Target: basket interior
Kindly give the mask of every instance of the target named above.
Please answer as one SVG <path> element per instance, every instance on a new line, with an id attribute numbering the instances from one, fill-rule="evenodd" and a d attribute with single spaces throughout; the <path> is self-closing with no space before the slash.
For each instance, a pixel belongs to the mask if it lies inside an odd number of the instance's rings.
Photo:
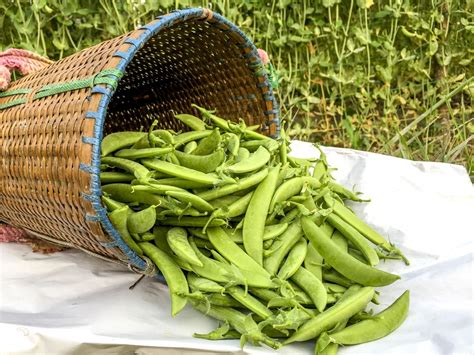
<path id="1" fill-rule="evenodd" d="M 249 125 L 260 124 L 265 121 L 264 103 L 257 79 L 242 54 L 242 50 L 228 34 L 207 21 L 196 20 L 181 23 L 161 30 L 146 42 L 131 60 L 126 68 L 126 72 L 110 102 L 104 126 L 104 135 L 117 131 L 145 129 L 157 118 L 160 128 L 179 130 L 187 130 L 180 122 L 173 117 L 173 113 L 198 113 L 190 105 L 194 103 L 209 109 L 214 109 L 221 117 L 235 121 L 242 117 Z"/>

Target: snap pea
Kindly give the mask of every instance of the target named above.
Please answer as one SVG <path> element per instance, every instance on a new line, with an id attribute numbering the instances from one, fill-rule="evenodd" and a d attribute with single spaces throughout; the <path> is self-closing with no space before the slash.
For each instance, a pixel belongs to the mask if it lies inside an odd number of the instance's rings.
<path id="1" fill-rule="evenodd" d="M 206 278 L 200 277 L 195 274 L 191 272 L 187 274 L 187 279 L 189 287 L 194 291 L 206 292 L 215 293 L 220 293 L 222 294 L 225 290 L 225 288 L 214 281 L 210 280 Z"/>
<path id="2" fill-rule="evenodd" d="M 178 178 L 174 177 L 169 177 L 171 178 L 164 178 L 156 180 L 157 185 L 158 184 L 177 187 L 177 188 L 190 189 L 208 187 L 209 185 L 205 183 L 202 183 L 185 179 Z"/>
<path id="3" fill-rule="evenodd" d="M 171 163 L 154 159 L 144 159 L 140 161 L 147 167 L 164 173 L 173 176 L 187 180 L 196 182 L 208 185 L 215 185 L 220 184 L 221 180 L 210 175 L 191 169 L 181 166 L 177 166 Z"/>
<path id="4" fill-rule="evenodd" d="M 346 222 L 336 214 L 331 213 L 327 217 L 327 221 L 341 232 L 352 244 L 357 249 L 362 253 L 371 266 L 376 266 L 379 262 L 379 258 L 375 250 L 371 246 L 368 242 L 356 229 Z"/>
<path id="5" fill-rule="evenodd" d="M 190 301 L 194 308 L 203 313 L 221 321 L 228 323 L 241 334 L 245 334 L 245 336 L 255 344 L 263 343 L 275 349 L 280 348 L 281 344 L 262 333 L 259 329 L 257 324 L 253 320 L 250 315 L 247 315 L 232 308 L 216 306 L 212 305 L 209 307 L 204 303 L 194 300 L 190 300 Z"/>
<path id="6" fill-rule="evenodd" d="M 304 262 L 304 267 L 309 271 L 317 278 L 321 281 L 322 279 L 322 267 L 323 259 L 322 257 L 317 251 L 312 244 L 309 241 L 307 251 Z"/>
<path id="7" fill-rule="evenodd" d="M 167 240 L 168 244 L 171 249 L 177 256 L 185 261 L 191 265 L 204 266 L 200 260 L 197 256 L 189 243 L 186 230 L 182 228 L 178 227 L 173 227 L 167 231 Z"/>
<path id="8" fill-rule="evenodd" d="M 211 134 L 201 140 L 192 154 L 195 155 L 202 155 L 204 156 L 212 153 L 218 149 L 221 143 L 221 137 L 219 129 L 214 129 Z"/>
<path id="9" fill-rule="evenodd" d="M 387 308 L 373 317 L 362 321 L 331 334 L 329 336 L 330 341 L 339 344 L 348 345 L 352 345 L 364 343 L 376 340 L 386 336 L 394 331 L 403 323 L 407 316 L 409 308 L 409 291 L 406 291 Z"/>
<path id="10" fill-rule="evenodd" d="M 233 203 L 242 198 L 242 196 L 232 195 L 228 195 L 209 201 L 209 202 L 213 207 L 214 209 L 221 208 L 226 208 Z"/>
<path id="11" fill-rule="evenodd" d="M 371 287 L 363 287 L 354 294 L 348 297 L 340 303 L 338 303 L 311 319 L 302 326 L 289 338 L 283 342 L 284 345 L 292 343 L 296 341 L 305 341 L 316 337 L 323 332 L 331 328 L 340 322 L 351 317 L 365 308 L 372 298 L 375 290 Z"/>
<path id="12" fill-rule="evenodd" d="M 150 181 L 145 183 L 147 184 L 145 185 L 140 185 L 140 181 L 136 180 L 132 181 L 132 188 L 133 192 L 140 191 L 151 193 L 153 194 L 166 195 L 166 193 L 171 191 L 176 192 L 187 192 L 186 190 L 175 186 L 158 184 Z M 134 182 L 137 184 L 133 184 Z"/>
<path id="13" fill-rule="evenodd" d="M 180 163 L 180 165 L 188 168 L 203 172 L 204 173 L 209 173 L 215 171 L 217 167 L 223 163 L 225 156 L 223 149 L 218 149 L 213 152 L 207 155 L 198 155 L 188 154 L 183 152 L 177 151 L 174 152 Z"/>
<path id="14" fill-rule="evenodd" d="M 209 204 L 209 203 L 198 196 L 188 192 L 184 190 L 185 191 L 167 191 L 166 194 L 167 195 L 175 198 L 182 202 L 191 204 L 196 209 L 201 212 L 211 212 L 214 210 L 213 206 Z"/>
<path id="15" fill-rule="evenodd" d="M 316 179 L 312 177 L 306 176 L 301 177 L 295 177 L 288 180 L 284 182 L 278 187 L 273 196 L 270 206 L 270 212 L 272 212 L 277 204 L 287 200 L 291 197 L 300 193 L 303 188 L 306 184 L 314 188 L 318 188 L 321 186 L 320 182 Z"/>
<path id="16" fill-rule="evenodd" d="M 104 196 L 101 197 L 103 198 L 101 198 L 108 211 L 113 211 L 122 207 L 126 206 L 126 204 L 114 200 L 108 197 Z"/>
<path id="17" fill-rule="evenodd" d="M 288 253 L 293 246 L 300 238 L 303 234 L 300 221 L 298 220 L 293 223 L 289 225 L 285 232 L 277 238 L 272 246 L 269 256 L 265 257 L 263 264 L 264 268 L 272 275 L 276 275 L 276 274 L 281 263 L 284 258 Z"/>
<path id="18" fill-rule="evenodd" d="M 249 158 L 250 154 L 250 153 L 246 148 L 240 147 L 238 151 L 237 157 L 236 158 L 236 162 L 238 162 L 243 161 Z"/>
<path id="19" fill-rule="evenodd" d="M 291 279 L 308 294 L 316 308 L 322 313 L 325 308 L 327 303 L 327 293 L 325 288 L 322 282 L 314 276 L 311 272 L 300 266 L 296 272 L 292 275 Z"/>
<path id="20" fill-rule="evenodd" d="M 264 140 L 258 139 L 256 140 L 246 141 L 242 142 L 241 146 L 246 149 L 250 152 L 254 152 L 261 148 L 261 147 L 265 148 L 271 153 L 273 153 L 280 148 L 279 144 L 277 141 L 273 140 Z"/>
<path id="21" fill-rule="evenodd" d="M 218 187 L 214 189 L 199 193 L 197 195 L 207 201 L 210 201 L 217 198 L 232 194 L 239 191 L 245 190 L 261 182 L 268 174 L 268 169 L 263 169 L 257 173 L 241 179 L 236 183 Z"/>
<path id="22" fill-rule="evenodd" d="M 325 235 L 316 224 L 306 217 L 302 217 L 301 223 L 306 236 L 328 264 L 343 275 L 356 282 L 362 285 L 369 286 L 384 286 L 394 282 L 401 278 L 397 275 L 391 274 L 374 268 L 362 263 L 337 247 L 332 240 Z"/>
<path id="23" fill-rule="evenodd" d="M 197 145 L 196 141 L 192 141 L 188 143 L 187 143 L 184 148 L 184 153 L 189 154 L 190 154 L 196 149 Z"/>
<path id="24" fill-rule="evenodd" d="M 240 339 L 241 335 L 238 331 L 231 329 L 230 330 L 230 325 L 228 323 L 224 323 L 224 324 L 220 326 L 214 330 L 210 332 L 205 334 L 195 333 L 194 332 L 193 337 L 203 339 L 211 340 L 234 339 Z"/>
<path id="25" fill-rule="evenodd" d="M 225 168 L 225 172 L 236 174 L 241 174 L 255 171 L 261 168 L 267 164 L 270 159 L 270 154 L 267 149 L 263 147 L 259 147 L 259 148 L 256 152 L 251 154 L 247 159 L 240 161 L 232 165 Z"/>
<path id="26" fill-rule="evenodd" d="M 348 243 L 345 237 L 337 230 L 335 230 L 332 234 L 331 238 L 336 245 L 342 250 L 346 252 L 348 251 Z M 330 235 L 327 233 L 325 233 L 325 235 Z"/>
<path id="27" fill-rule="evenodd" d="M 350 280 L 333 269 L 329 270 L 323 270 L 322 275 L 323 280 L 326 281 L 330 282 L 335 283 L 342 286 L 347 287 L 354 285 L 354 282 Z"/>
<path id="28" fill-rule="evenodd" d="M 235 299 L 230 296 L 226 294 L 214 293 L 212 293 L 206 297 L 210 304 L 212 305 L 224 307 L 242 308 L 242 304 Z"/>
<path id="29" fill-rule="evenodd" d="M 204 138 L 210 135 L 213 131 L 209 130 L 206 130 L 202 131 L 193 131 L 182 133 L 178 135 L 174 138 L 174 147 L 177 148 L 188 143 L 192 141 L 196 141 Z"/>
<path id="30" fill-rule="evenodd" d="M 246 212 L 243 224 L 243 241 L 244 247 L 248 255 L 256 261 L 259 265 L 263 265 L 263 237 L 266 218 L 272 196 L 275 190 L 280 166 L 278 165 L 275 167 L 271 168 L 267 176 L 257 187 L 252 196 Z"/>
<path id="31" fill-rule="evenodd" d="M 288 223 L 281 223 L 273 225 L 264 226 L 263 241 L 266 241 L 274 239 L 284 233 L 288 227 Z M 243 244 L 243 234 L 242 230 L 232 229 L 224 229 L 224 230 L 232 240 L 237 243 Z"/>
<path id="32" fill-rule="evenodd" d="M 156 265 L 165 278 L 170 291 L 172 314 L 173 317 L 177 315 L 185 306 L 187 302 L 186 298 L 177 294 L 188 293 L 188 285 L 184 274 L 181 269 L 176 263 L 172 257 L 152 244 L 147 242 L 144 242 L 139 244 L 145 255 L 149 257 Z"/>
<path id="33" fill-rule="evenodd" d="M 102 139 L 101 146 L 101 152 L 102 156 L 106 156 L 115 151 L 128 146 L 131 146 L 148 134 L 145 132 L 136 132 L 132 131 L 130 132 L 117 132 L 109 134 Z"/>
<path id="34" fill-rule="evenodd" d="M 127 219 L 130 212 L 130 208 L 126 205 L 111 212 L 108 216 L 109 220 L 120 235 L 126 244 L 139 255 L 143 255 L 143 251 L 135 242 L 131 236 L 128 230 L 127 225 Z"/>
<path id="35" fill-rule="evenodd" d="M 266 270 L 262 268 L 259 264 L 235 244 L 225 232 L 220 228 L 210 228 L 207 232 L 210 241 L 217 251 L 224 256 L 227 260 L 241 269 L 251 271 L 252 279 L 247 282 L 261 285 L 258 287 L 270 288 L 274 286 L 270 279 L 270 276 Z"/>
<path id="36" fill-rule="evenodd" d="M 155 239 L 154 233 L 146 232 L 141 235 L 140 236 L 140 240 L 146 242 L 154 241 Z"/>
<path id="37" fill-rule="evenodd" d="M 268 317 L 272 316 L 272 312 L 264 305 L 257 299 L 251 295 L 239 286 L 233 286 L 226 289 L 226 292 L 230 294 L 231 296 L 248 309 L 264 319 Z"/>
<path id="38" fill-rule="evenodd" d="M 125 182 L 129 182 L 133 180 L 135 178 L 133 175 L 125 173 L 119 172 L 111 172 L 105 171 L 100 173 L 100 180 L 102 184 L 111 183 Z"/>
<path id="39" fill-rule="evenodd" d="M 145 179 L 150 177 L 150 171 L 146 167 L 136 162 L 126 159 L 114 157 L 102 157 L 102 163 L 125 170 L 131 173 L 138 179 Z"/>
<path id="40" fill-rule="evenodd" d="M 226 218 L 230 218 L 239 216 L 243 214 L 247 211 L 248 206 L 250 202 L 254 192 L 250 190 L 250 192 L 240 198 L 229 205 L 228 206 L 228 210 L 225 214 Z"/>
<path id="41" fill-rule="evenodd" d="M 147 208 L 137 212 L 135 212 L 129 215 L 127 221 L 127 226 L 130 233 L 134 233 L 139 234 L 144 233 L 151 229 L 154 225 L 156 220 L 156 211 L 155 206 L 151 206 Z"/>
<path id="42" fill-rule="evenodd" d="M 238 155 L 240 146 L 240 139 L 236 134 L 230 133 L 226 133 L 225 135 L 226 147 L 227 151 L 234 157 Z"/>
<path id="43" fill-rule="evenodd" d="M 133 160 L 136 159 L 148 158 L 152 158 L 160 156 L 165 155 L 172 152 L 174 148 L 168 147 L 164 148 L 155 148 L 133 149 L 124 149 L 120 150 L 114 154 L 116 157 Z"/>
<path id="44" fill-rule="evenodd" d="M 174 117 L 183 123 L 194 131 L 205 131 L 206 129 L 206 124 L 202 120 L 197 117 L 193 115 L 187 114 L 175 114 Z"/>
<path id="45" fill-rule="evenodd" d="M 109 184 L 102 186 L 102 191 L 108 194 L 112 198 L 120 202 L 128 203 L 137 202 L 149 205 L 160 206 L 168 206 L 168 202 L 163 197 L 152 194 L 147 192 L 139 191 L 133 191 L 133 186 L 128 184 L 114 183 L 116 184 Z"/>
<path id="46" fill-rule="evenodd" d="M 288 255 L 284 263 L 278 272 L 277 277 L 285 280 L 289 278 L 295 274 L 303 263 L 307 252 L 307 244 L 306 239 L 302 237 L 294 246 Z"/>
<path id="47" fill-rule="evenodd" d="M 208 223 L 208 217 L 198 217 L 185 216 L 181 217 L 167 217 L 158 221 L 160 224 L 165 225 L 185 227 L 203 227 L 207 225 L 210 227 L 218 227 L 226 224 L 226 221 L 221 219 L 214 219 Z"/>

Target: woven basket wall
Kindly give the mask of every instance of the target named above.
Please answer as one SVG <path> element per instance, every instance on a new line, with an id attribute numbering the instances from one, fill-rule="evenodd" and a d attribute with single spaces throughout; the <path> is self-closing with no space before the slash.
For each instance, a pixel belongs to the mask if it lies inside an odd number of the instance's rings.
<path id="1" fill-rule="evenodd" d="M 172 111 L 192 113 L 191 103 L 217 111 L 220 116 L 233 120 L 243 119 L 250 125 L 261 124 L 263 133 L 273 136 L 278 135 L 279 125 L 276 103 L 271 88 L 255 47 L 240 30 L 221 16 L 205 8 L 178 11 L 159 17 L 154 21 L 132 32 L 84 50 L 51 65 L 43 70 L 13 83 L 7 92 L 0 95 L 0 220 L 24 229 L 35 235 L 63 245 L 79 248 L 100 257 L 121 261 L 144 271 L 147 264 L 126 245 L 112 226 L 101 203 L 101 190 L 99 177 L 101 138 L 112 131 L 145 129 L 155 119 L 159 120 L 161 127 L 179 130 L 184 128 L 172 117 Z"/>

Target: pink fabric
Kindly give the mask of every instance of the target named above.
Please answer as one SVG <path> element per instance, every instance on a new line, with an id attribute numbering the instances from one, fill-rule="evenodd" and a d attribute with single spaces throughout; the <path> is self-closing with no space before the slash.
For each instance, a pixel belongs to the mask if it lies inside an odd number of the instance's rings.
<path id="1" fill-rule="evenodd" d="M 19 49 L 11 48 L 3 52 L 0 52 L 0 91 L 6 90 L 11 81 L 11 72 L 18 70 L 23 75 L 27 75 L 37 71 L 53 63 L 53 61 L 39 55 L 30 51 Z"/>
<path id="2" fill-rule="evenodd" d="M 263 65 L 267 65 L 269 62 L 269 57 L 266 51 L 260 48 L 258 48 L 258 53 L 260 57 L 263 64 Z"/>
<path id="3" fill-rule="evenodd" d="M 29 241 L 30 240 L 25 232 L 22 230 L 6 224 L 1 224 L 0 222 L 0 242 L 8 242 L 25 243 Z"/>

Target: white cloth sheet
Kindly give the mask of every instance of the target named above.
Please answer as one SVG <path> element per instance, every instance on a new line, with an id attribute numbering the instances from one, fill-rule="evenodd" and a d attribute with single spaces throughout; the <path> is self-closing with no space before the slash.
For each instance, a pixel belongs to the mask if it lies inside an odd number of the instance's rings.
<path id="1" fill-rule="evenodd" d="M 371 198 L 371 203 L 351 204 L 357 214 L 401 249 L 412 262 L 409 267 L 398 261 L 381 262 L 383 269 L 400 274 L 402 280 L 381 289 L 381 305 L 373 308 L 380 310 L 388 305 L 406 289 L 411 290 L 411 309 L 406 322 L 395 332 L 383 339 L 370 343 L 341 349 L 340 354 L 473 354 L 474 328 L 473 282 L 474 190 L 464 167 L 440 163 L 410 161 L 377 154 L 337 148 L 323 148 L 331 165 L 338 168 L 332 175 L 344 186 L 364 192 L 364 196 Z M 189 306 L 174 319 L 170 315 L 170 306 L 167 287 L 151 279 L 144 279 L 132 292 L 127 288 L 139 277 L 122 266 L 96 259 L 80 251 L 69 250 L 51 255 L 33 254 L 26 245 L 2 244 L 0 250 L 0 354 L 245 354 L 312 354 L 314 343 L 309 342 L 287 346 L 276 352 L 271 349 L 246 345 L 242 351 L 237 340 L 211 341 L 192 338 L 193 332 L 205 333 L 213 329 L 218 322 L 195 311 Z M 293 141 L 293 156 L 314 157 L 319 154 L 309 143 Z"/>

